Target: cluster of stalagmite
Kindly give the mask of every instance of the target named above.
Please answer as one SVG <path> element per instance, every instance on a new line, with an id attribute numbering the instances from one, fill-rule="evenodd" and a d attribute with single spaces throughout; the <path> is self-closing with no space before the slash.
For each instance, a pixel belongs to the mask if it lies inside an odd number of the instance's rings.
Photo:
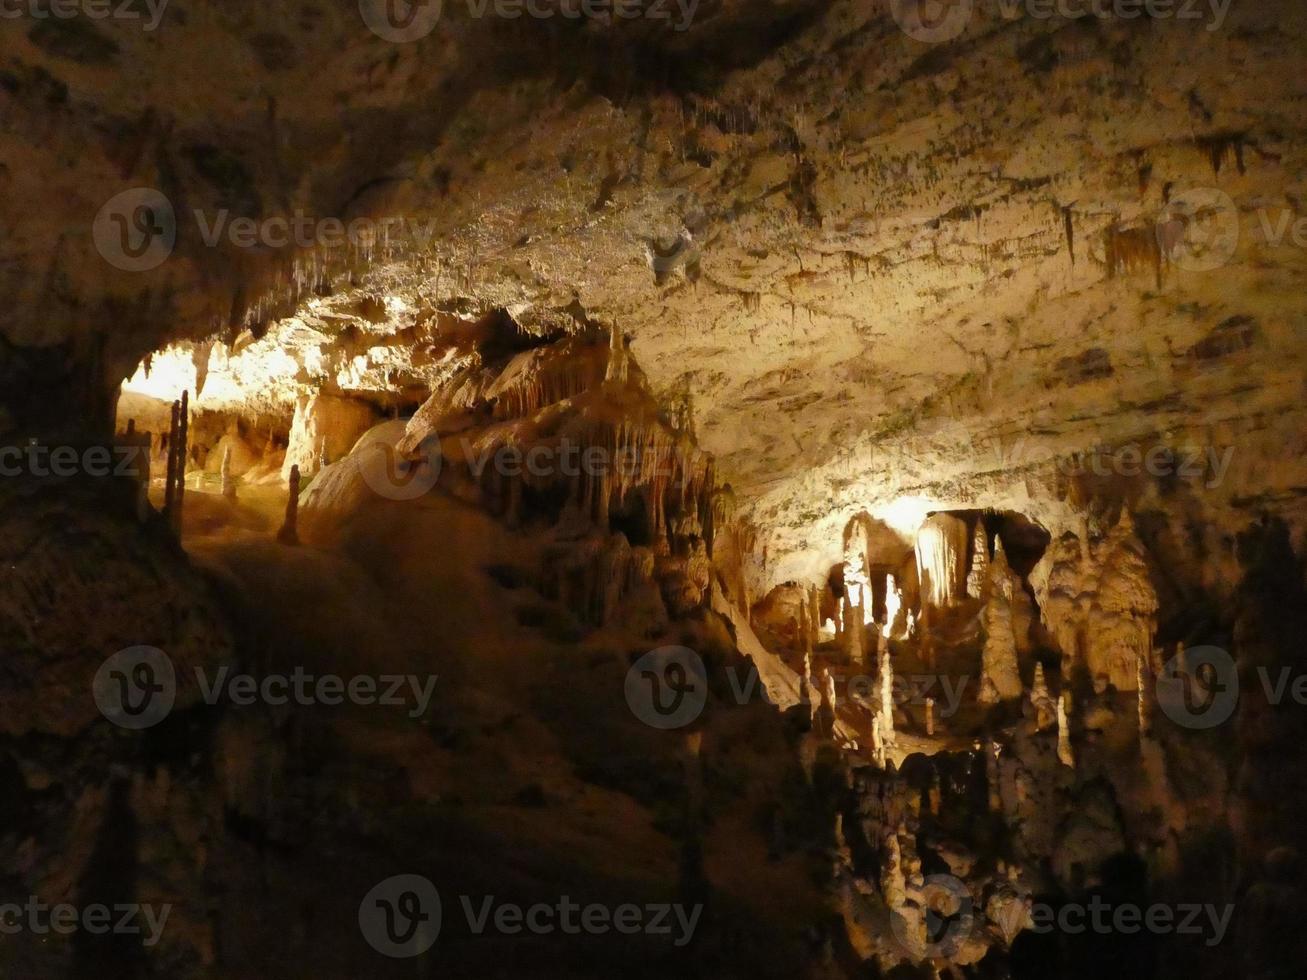
<path id="1" fill-rule="evenodd" d="M 1135 691 L 1139 682 L 1139 661 L 1151 657 L 1157 625 L 1158 597 L 1149 571 L 1147 553 L 1137 536 L 1128 510 L 1123 506 L 1118 524 L 1104 537 L 1091 541 L 1087 529 L 1075 535 L 1065 535 L 1043 559 L 1051 565 L 1041 606 L 1044 622 L 1063 655 L 1063 674 L 1069 678 L 1080 668 L 1092 678 L 1103 678 L 1119 691 Z"/>

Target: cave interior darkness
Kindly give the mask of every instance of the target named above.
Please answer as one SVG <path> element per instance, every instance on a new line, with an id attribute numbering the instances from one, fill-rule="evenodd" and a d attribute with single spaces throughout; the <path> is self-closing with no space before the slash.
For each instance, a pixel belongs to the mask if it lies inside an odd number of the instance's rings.
<path id="1" fill-rule="evenodd" d="M 20 0 L 0 10 L 0 978 L 777 977 L 930 980 L 1300 978 L 1307 956 L 1307 644 L 1307 214 L 1307 11 L 1298 0 L 1046 4 L 1031 0 L 485 0 L 310 0 L 287 6 L 193 0 Z"/>

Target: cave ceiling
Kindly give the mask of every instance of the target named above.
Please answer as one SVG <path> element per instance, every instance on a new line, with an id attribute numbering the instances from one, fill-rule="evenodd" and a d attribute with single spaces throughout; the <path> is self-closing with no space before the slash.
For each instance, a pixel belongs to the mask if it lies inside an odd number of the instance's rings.
<path id="1" fill-rule="evenodd" d="M 1274 449 L 1301 437 L 1304 248 L 1267 237 L 1304 194 L 1304 10 L 1294 1 L 1203 8 L 1208 20 L 1009 17 L 980 3 L 960 35 L 935 44 L 907 36 L 887 2 L 701 2 L 686 31 L 669 22 L 475 18 L 454 2 L 421 40 L 395 44 L 366 29 L 355 2 L 209 4 L 172 0 L 154 31 L 125 22 L 45 21 L 0 30 L 0 118 L 8 135 L 0 163 L 0 297 L 9 427 L 60 424 L 59 385 L 90 385 L 102 405 L 148 353 L 182 341 L 279 350 L 294 362 L 246 380 L 246 395 L 275 401 L 312 382 L 369 392 L 398 376 L 424 377 L 414 332 L 500 308 L 533 332 L 616 323 L 657 390 L 691 395 L 700 440 L 782 555 L 772 578 L 813 571 L 848 516 L 863 508 L 907 527 L 935 506 L 1014 506 L 1054 527 L 1065 516 L 1048 462 L 1067 453 L 1130 440 Z M 175 215 L 175 245 L 158 267 L 128 275 L 106 258 L 95 219 L 117 195 L 144 187 L 163 194 Z M 220 217 L 313 219 L 311 246 L 208 242 Z M 1139 248 L 1169 222 L 1198 213 L 1218 226 L 1215 239 Z M 385 237 L 343 245 L 321 239 L 323 219 L 370 219 Z M 1289 495 L 1303 481 L 1292 467 L 1261 473 L 1260 498 Z M 375 358 L 348 372 L 321 353 L 343 348 Z M 1242 491 L 1235 478 L 1220 499 L 1236 508 Z M 1235 221 L 1234 242 L 1220 241 L 1221 219 Z M 50 390 L 33 415 L 31 390 Z"/>

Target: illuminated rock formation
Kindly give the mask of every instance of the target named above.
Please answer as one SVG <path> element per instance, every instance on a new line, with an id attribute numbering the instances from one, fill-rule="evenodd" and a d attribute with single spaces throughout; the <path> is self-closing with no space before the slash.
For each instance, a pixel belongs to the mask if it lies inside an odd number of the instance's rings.
<path id="1" fill-rule="evenodd" d="M 960 519 L 948 514 L 936 514 L 926 519 L 917 533 L 916 546 L 916 559 L 921 591 L 922 603 L 942 607 L 953 604 L 963 592 L 965 573 L 965 565 L 969 540 L 966 523 Z"/>
<path id="2" fill-rule="evenodd" d="M 898 624 L 903 602 L 903 594 L 895 576 L 891 574 L 887 576 L 886 585 L 886 598 L 885 602 L 886 612 L 885 620 L 881 632 L 886 639 L 893 639 L 902 632 Z"/>
<path id="3" fill-rule="evenodd" d="M 362 400 L 319 392 L 297 398 L 282 470 L 283 479 L 289 479 L 291 466 L 298 466 L 303 475 L 316 474 L 326 463 L 334 462 L 347 454 L 360 436 L 377 422 L 376 410 Z"/>

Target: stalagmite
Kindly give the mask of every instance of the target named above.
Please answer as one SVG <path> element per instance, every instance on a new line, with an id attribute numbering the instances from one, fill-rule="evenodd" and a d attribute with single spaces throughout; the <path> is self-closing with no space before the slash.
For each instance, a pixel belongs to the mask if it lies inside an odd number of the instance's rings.
<path id="1" fill-rule="evenodd" d="M 1075 761 L 1071 743 L 1066 703 L 1065 697 L 1057 702 L 1058 741 L 1057 752 L 1059 760 L 1063 765 L 1075 769 Z"/>
<path id="2" fill-rule="evenodd" d="M 1137 684 L 1139 660 L 1149 658 L 1154 647 L 1159 601 L 1150 576 L 1146 551 L 1136 535 L 1128 507 L 1122 506 L 1119 522 L 1105 540 L 1106 556 L 1097 595 L 1089 616 L 1087 654 L 1091 673 L 1105 673 L 1113 686 L 1122 691 L 1132 690 Z"/>
<path id="3" fill-rule="evenodd" d="M 864 629 L 862 623 L 863 618 L 862 609 L 849 598 L 844 598 L 845 617 L 845 637 L 846 649 L 851 665 L 864 665 Z"/>
<path id="4" fill-rule="evenodd" d="M 990 703 L 1020 698 L 1023 690 L 1019 674 L 1016 643 L 1012 622 L 1012 606 L 1010 601 L 996 585 L 992 576 L 983 618 L 986 636 L 982 656 L 982 701 Z M 991 564 L 991 571 L 998 566 Z"/>
<path id="5" fill-rule="evenodd" d="M 1141 737 L 1147 736 L 1151 729 L 1151 699 L 1153 695 L 1153 684 L 1151 668 L 1148 657 L 1139 657 L 1137 664 L 1137 702 L 1138 730 Z"/>
<path id="6" fill-rule="evenodd" d="M 886 610 L 885 621 L 882 628 L 882 633 L 885 638 L 890 639 L 894 637 L 895 626 L 902 606 L 903 598 L 902 591 L 893 574 L 887 576 L 886 585 L 886 597 L 885 602 Z"/>
<path id="7" fill-rule="evenodd" d="M 981 600 L 984 596 L 989 560 L 987 535 L 983 521 L 978 521 L 974 534 L 972 547 L 973 551 L 971 567 L 967 577 L 967 593 L 969 597 Z"/>
<path id="8" fill-rule="evenodd" d="M 809 606 L 808 621 L 810 633 L 809 640 L 810 649 L 814 649 L 820 644 L 820 636 L 819 632 L 821 623 L 819 589 L 814 586 L 809 589 L 808 598 Z"/>
<path id="9" fill-rule="evenodd" d="M 927 697 L 925 704 L 925 720 L 926 734 L 929 736 L 935 736 L 935 702 L 933 698 Z"/>
<path id="10" fill-rule="evenodd" d="M 953 604 L 963 588 L 965 575 L 964 566 L 968 544 L 967 524 L 962 520 L 949 514 L 938 513 L 927 518 L 918 531 L 916 542 L 916 559 L 923 603 L 941 607 Z"/>
<path id="11" fill-rule="evenodd" d="M 902 862 L 900 843 L 896 833 L 890 831 L 885 834 L 884 845 L 884 859 L 881 875 L 881 893 L 886 906 L 892 910 L 904 909 L 907 902 L 907 887 Z"/>
<path id="12" fill-rule="evenodd" d="M 130 455 L 132 470 L 137 481 L 137 519 L 143 523 L 150 514 L 149 492 L 151 473 L 151 456 L 152 444 L 151 435 L 147 432 L 137 432 L 135 419 L 128 419 L 126 431 L 119 436 L 119 442 Z"/>
<path id="13" fill-rule="evenodd" d="M 830 736 L 834 734 L 837 717 L 837 707 L 835 681 L 828 668 L 823 668 L 822 677 L 822 690 L 821 707 L 819 713 L 821 734 Z"/>
<path id="14" fill-rule="evenodd" d="M 167 438 L 167 455 L 165 473 L 165 480 L 163 514 L 171 526 L 174 508 L 175 482 L 177 463 L 177 447 L 179 431 L 180 401 L 174 401 L 171 406 L 169 432 Z"/>
<path id="15" fill-rule="evenodd" d="M 887 747 L 893 746 L 896 740 L 893 712 L 894 708 L 894 673 L 887 643 L 882 643 L 879 660 L 879 702 L 878 713 L 881 718 L 881 733 Z"/>
<path id="16" fill-rule="evenodd" d="M 295 545 L 299 543 L 297 532 L 297 519 L 300 485 L 300 473 L 298 465 L 292 465 L 288 483 L 288 497 L 285 512 L 284 522 L 277 535 L 278 542 L 289 545 Z"/>
<path id="17" fill-rule="evenodd" d="M 181 399 L 172 404 L 168 456 L 166 476 L 164 513 L 175 534 L 180 538 L 185 489 L 186 466 L 188 461 L 189 391 L 183 391 Z"/>
<path id="18" fill-rule="evenodd" d="M 1003 810 L 1000 780 L 1000 766 L 999 759 L 1001 748 L 998 742 L 991 740 L 985 756 L 988 805 L 990 812 L 997 813 Z"/>
<path id="19" fill-rule="evenodd" d="M 231 465 L 232 449 L 229 444 L 224 450 L 220 472 L 222 493 L 223 497 L 231 501 L 236 500 L 236 484 L 231 472 Z"/>
<path id="20" fill-rule="evenodd" d="M 1044 731 L 1057 722 L 1057 708 L 1047 686 L 1045 674 L 1042 663 L 1037 663 L 1029 697 L 1035 716 L 1036 731 Z"/>

